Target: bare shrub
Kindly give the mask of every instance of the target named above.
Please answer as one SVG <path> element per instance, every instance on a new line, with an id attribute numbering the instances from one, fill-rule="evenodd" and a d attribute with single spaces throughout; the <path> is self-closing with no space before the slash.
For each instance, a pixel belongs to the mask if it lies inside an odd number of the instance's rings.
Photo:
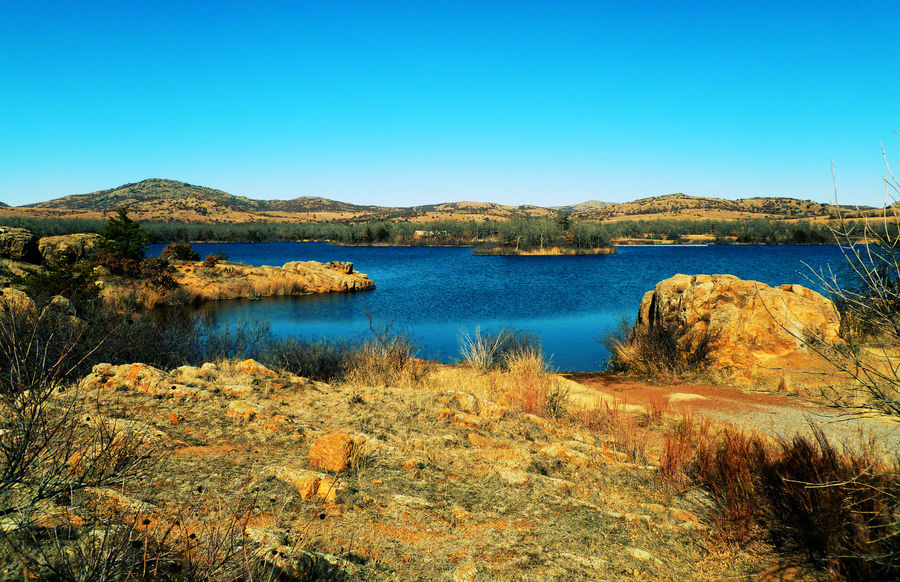
<path id="1" fill-rule="evenodd" d="M 764 440 L 755 435 L 748 436 L 735 428 L 726 428 L 715 441 L 708 441 L 697 449 L 693 472 L 698 481 L 710 491 L 716 504 L 716 520 L 719 530 L 727 539 L 735 541 L 746 539 L 752 532 L 762 511 L 757 486 L 761 468 L 767 466 L 769 451 Z"/>
<path id="2" fill-rule="evenodd" d="M 187 261 L 199 261 L 200 257 L 189 243 L 171 243 L 164 248 L 161 252 L 161 257 L 164 259 L 173 259 Z"/>
<path id="3" fill-rule="evenodd" d="M 659 396 L 655 396 L 650 399 L 648 405 L 649 405 L 647 422 L 651 425 L 658 425 L 663 423 L 668 412 L 670 403 L 667 397 Z"/>
<path id="4" fill-rule="evenodd" d="M 609 365 L 611 370 L 635 376 L 673 380 L 682 377 L 696 377 L 705 374 L 711 362 L 711 348 L 715 338 L 712 334 L 695 332 L 689 334 L 690 330 L 682 326 L 663 327 L 655 326 L 648 330 L 637 330 L 623 321 L 618 331 L 603 340 L 610 352 Z"/>
<path id="5" fill-rule="evenodd" d="M 460 351 L 464 361 L 474 368 L 485 371 L 495 369 L 509 369 L 509 359 L 515 357 L 521 353 L 539 353 L 541 349 L 537 336 L 523 331 L 508 329 L 502 329 L 496 332 L 490 331 L 482 333 L 479 327 L 471 336 L 467 334 L 463 336 L 460 346 Z"/>
<path id="6" fill-rule="evenodd" d="M 80 490 L 129 481 L 139 482 L 149 477 L 158 458 L 154 447 L 141 430 L 128 430 L 104 414 L 104 403 L 90 403 L 90 396 L 69 385 L 70 377 L 90 354 L 77 350 L 84 337 L 85 323 L 63 314 L 56 314 L 49 306 L 39 311 L 27 306 L 0 305 L 0 485 L 0 514 L 4 517 L 0 531 L 0 546 L 17 557 L 23 567 L 52 574 L 51 578 L 63 580 L 113 579 L 135 559 L 130 538 L 120 522 L 97 525 L 97 530 L 86 530 L 83 517 L 65 518 L 47 539 L 48 529 L 41 522 Z M 67 529 L 64 538 L 52 537 Z M 72 532 L 77 520 L 79 532 Z"/>
<path id="7" fill-rule="evenodd" d="M 850 580 L 873 579 L 896 579 L 900 574 L 900 524 L 897 520 L 900 513 L 900 475 L 897 464 L 886 465 L 873 448 L 841 453 L 830 444 L 822 431 L 816 427 L 812 439 L 799 436 L 779 442 L 779 454 L 761 469 L 763 494 L 775 521 L 769 524 L 777 542 L 804 554 L 814 563 L 836 576 Z"/>
<path id="8" fill-rule="evenodd" d="M 715 502 L 714 517 L 720 531 L 727 539 L 744 541 L 755 535 L 768 535 L 776 545 L 804 558 L 836 579 L 896 579 L 900 573 L 900 523 L 896 520 L 900 510 L 900 475 L 896 461 L 887 464 L 873 445 L 856 450 L 838 451 L 817 427 L 813 427 L 813 437 L 798 436 L 772 443 L 758 436 L 727 429 L 717 439 L 698 439 L 690 471 L 695 480 L 709 490 Z"/>
<path id="9" fill-rule="evenodd" d="M 884 179 L 886 207 L 877 215 L 861 215 L 860 221 L 849 221 L 841 213 L 839 226 L 831 231 L 843 254 L 844 266 L 842 270 L 823 269 L 813 273 L 813 280 L 831 296 L 841 315 L 841 331 L 846 343 L 826 346 L 814 338 L 803 338 L 810 349 L 822 355 L 841 372 L 854 379 L 859 389 L 854 392 L 834 387 L 823 388 L 823 397 L 832 404 L 848 412 L 879 411 L 900 420 L 900 367 L 897 362 L 900 357 L 900 218 L 896 202 L 900 196 L 900 184 L 893 173 L 882 148 L 887 173 Z M 886 205 L 889 200 L 895 204 Z"/>
<path id="10" fill-rule="evenodd" d="M 257 359 L 270 366 L 316 380 L 327 382 L 342 381 L 352 369 L 360 347 L 348 341 L 323 339 L 315 341 L 306 341 L 291 339 L 282 340 L 271 340 L 262 350 Z"/>
<path id="11" fill-rule="evenodd" d="M 703 418 L 698 427 L 692 414 L 685 413 L 672 430 L 665 435 L 662 454 L 660 460 L 659 476 L 663 484 L 678 487 L 684 485 L 689 482 L 688 473 L 695 456 L 696 446 L 703 446 L 709 441 L 711 424 L 708 418 Z"/>
<path id="12" fill-rule="evenodd" d="M 395 332 L 389 324 L 377 324 L 370 316 L 370 329 L 372 337 L 363 344 L 361 348 L 355 351 L 351 369 L 345 379 L 351 383 L 360 383 L 366 385 L 383 385 L 402 386 L 415 385 L 421 382 L 427 372 L 427 363 L 415 358 L 416 346 L 408 334 Z"/>
<path id="13" fill-rule="evenodd" d="M 576 418 L 584 427 L 593 432 L 612 436 L 612 442 L 608 445 L 615 450 L 624 453 L 635 462 L 645 462 L 647 458 L 647 451 L 649 440 L 649 435 L 647 429 L 641 426 L 636 416 L 627 411 L 624 404 L 603 403 L 600 407 L 581 410 L 576 414 Z"/>

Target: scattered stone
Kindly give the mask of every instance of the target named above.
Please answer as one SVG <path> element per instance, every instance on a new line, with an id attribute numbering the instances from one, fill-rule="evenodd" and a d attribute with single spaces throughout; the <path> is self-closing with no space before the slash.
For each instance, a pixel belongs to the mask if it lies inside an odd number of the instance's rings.
<path id="1" fill-rule="evenodd" d="M 458 566 L 454 571 L 452 577 L 453 582 L 473 582 L 476 580 L 478 573 L 478 569 L 474 562 L 466 561 Z"/>
<path id="2" fill-rule="evenodd" d="M 472 394 L 460 392 L 451 393 L 451 394 L 448 398 L 440 399 L 447 403 L 453 402 L 463 411 L 469 413 L 478 413 L 478 399 Z"/>
<path id="3" fill-rule="evenodd" d="M 227 407 L 226 416 L 243 420 L 253 420 L 263 409 L 261 405 L 240 400 L 230 401 Z"/>
<path id="4" fill-rule="evenodd" d="M 354 444 L 353 440 L 349 435 L 342 433 L 332 433 L 320 437 L 316 439 L 310 449 L 309 456 L 311 463 L 314 467 L 337 473 L 345 471 L 349 467 Z"/>
<path id="5" fill-rule="evenodd" d="M 219 384 L 218 386 L 222 392 L 235 398 L 245 398 L 251 395 L 255 389 L 253 386 L 246 384 Z"/>
<path id="6" fill-rule="evenodd" d="M 481 429 L 484 425 L 484 419 L 479 416 L 446 408 L 442 408 L 437 411 L 438 417 L 447 419 L 454 424 L 462 428 L 469 429 Z"/>
<path id="7" fill-rule="evenodd" d="M 642 549 L 636 548 L 629 548 L 627 551 L 631 556 L 637 560 L 644 562 L 650 561 L 653 557 L 650 553 Z"/>
<path id="8" fill-rule="evenodd" d="M 662 514 L 667 512 L 667 508 L 661 504 L 653 503 L 641 503 L 640 507 L 651 513 L 656 514 Z"/>
<path id="9" fill-rule="evenodd" d="M 417 457 L 412 457 L 405 460 L 401 466 L 402 470 L 407 471 L 424 468 L 426 465 L 425 461 Z"/>
<path id="10" fill-rule="evenodd" d="M 276 478 L 294 487 L 302 499 L 306 500 L 314 496 L 332 503 L 337 503 L 339 494 L 346 489 L 346 485 L 335 477 L 330 477 L 326 474 L 314 471 L 282 467 L 273 469 L 273 473 Z"/>
<path id="11" fill-rule="evenodd" d="M 697 515 L 689 511 L 683 509 L 677 508 L 670 508 L 669 511 L 672 517 L 677 520 L 684 522 L 688 522 L 699 523 L 699 519 Z"/>
<path id="12" fill-rule="evenodd" d="M 276 377 L 277 373 L 263 365 L 252 359 L 247 359 L 236 364 L 235 369 L 240 373 L 250 375 L 254 375 L 272 377 Z"/>
<path id="13" fill-rule="evenodd" d="M 607 563 L 607 561 L 601 558 L 594 556 L 582 556 L 563 551 L 560 555 L 582 566 L 596 570 L 600 570 L 604 568 Z"/>
<path id="14" fill-rule="evenodd" d="M 708 400 L 708 398 L 699 394 L 689 393 L 673 393 L 668 396 L 669 403 L 672 404 L 695 401 Z"/>
<path id="15" fill-rule="evenodd" d="M 471 432 L 473 433 L 468 433 L 468 439 L 471 445 L 478 447 L 508 449 L 510 448 L 510 444 L 506 442 L 485 437 L 477 433 Z"/>
<path id="16" fill-rule="evenodd" d="M 10 311 L 21 313 L 36 314 L 37 312 L 36 304 L 28 295 L 21 291 L 11 287 L 7 287 L 0 290 L 1 297 L 0 299 Z"/>
<path id="17" fill-rule="evenodd" d="M 539 450 L 539 454 L 546 457 L 556 459 L 581 467 L 585 467 L 589 464 L 590 460 L 588 456 L 561 443 L 557 443 L 546 446 Z"/>
<path id="18" fill-rule="evenodd" d="M 264 430 L 271 432 L 284 432 L 290 430 L 290 419 L 284 415 L 278 414 L 269 419 L 264 426 Z"/>
<path id="19" fill-rule="evenodd" d="M 508 469 L 503 469 L 498 471 L 498 477 L 506 484 L 518 487 L 523 487 L 529 484 L 530 480 L 528 474 L 520 469 L 510 468 Z"/>

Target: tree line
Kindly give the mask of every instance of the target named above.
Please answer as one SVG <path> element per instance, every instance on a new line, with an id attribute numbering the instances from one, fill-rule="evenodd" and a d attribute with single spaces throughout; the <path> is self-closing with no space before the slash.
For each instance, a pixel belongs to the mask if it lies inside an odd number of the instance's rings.
<path id="1" fill-rule="evenodd" d="M 588 248 L 607 246 L 616 239 L 642 239 L 652 242 L 660 241 L 681 242 L 689 235 L 710 235 L 716 243 L 781 244 L 830 244 L 835 240 L 828 226 L 823 223 L 774 221 L 758 219 L 724 220 L 631 220 L 612 222 L 580 221 L 561 214 L 556 218 L 515 219 L 506 221 L 491 220 L 439 221 L 433 222 L 389 221 L 343 222 L 198 224 L 158 222 L 141 222 L 150 243 L 203 241 L 230 242 L 258 242 L 282 240 L 305 240 L 328 241 L 346 244 L 380 244 L 463 245 L 483 241 L 489 241 L 528 247 L 565 246 Z M 27 228 L 39 237 L 84 232 L 102 232 L 106 224 L 105 220 L 19 217 L 5 217 L 0 220 L 1 225 Z M 852 221 L 845 225 L 852 230 L 854 225 Z"/>

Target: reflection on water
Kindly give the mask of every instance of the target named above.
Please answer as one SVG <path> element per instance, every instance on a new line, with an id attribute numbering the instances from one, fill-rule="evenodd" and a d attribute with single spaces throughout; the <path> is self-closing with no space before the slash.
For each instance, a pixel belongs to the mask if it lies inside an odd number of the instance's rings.
<path id="1" fill-rule="evenodd" d="M 473 256 L 468 248 L 393 247 L 344 247 L 321 243 L 195 244 L 201 257 L 222 250 L 233 260 L 254 264 L 280 265 L 293 260 L 352 261 L 357 270 L 368 274 L 377 283 L 374 292 L 228 301 L 202 307 L 220 324 L 231 325 L 248 321 L 269 321 L 272 331 L 283 336 L 358 338 L 368 335 L 370 317 L 410 332 L 421 347 L 420 356 L 447 361 L 457 359 L 459 338 L 479 326 L 482 330 L 511 327 L 539 334 L 546 353 L 551 355 L 553 365 L 560 370 L 600 369 L 609 353 L 597 340 L 615 329 L 623 318 L 632 322 L 643 294 L 659 281 L 678 273 L 729 273 L 770 284 L 797 283 L 809 285 L 807 264 L 816 268 L 827 263 L 841 265 L 840 250 L 832 246 L 722 246 L 661 248 L 651 247 L 622 247 L 618 254 L 601 256 L 513 257 Z M 159 253 L 163 245 L 152 245 L 150 255 Z"/>

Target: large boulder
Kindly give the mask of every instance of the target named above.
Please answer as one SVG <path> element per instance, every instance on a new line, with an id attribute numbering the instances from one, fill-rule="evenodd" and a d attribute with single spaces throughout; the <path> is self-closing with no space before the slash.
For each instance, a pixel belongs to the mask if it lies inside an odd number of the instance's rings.
<path id="1" fill-rule="evenodd" d="M 67 235 L 43 237 L 38 242 L 39 251 L 44 261 L 60 263 L 72 263 L 80 259 L 88 258 L 96 251 L 100 238 L 100 234 L 90 233 L 76 233 Z"/>
<path id="2" fill-rule="evenodd" d="M 822 375 L 834 374 L 834 368 L 809 346 L 814 342 L 820 345 L 834 344 L 842 341 L 839 336 L 840 318 L 834 304 L 822 295 L 800 285 L 784 285 L 772 287 L 760 282 L 740 279 L 732 275 L 686 275 L 680 274 L 659 283 L 643 297 L 632 338 L 657 331 L 672 332 L 681 350 L 690 350 L 705 342 L 708 346 L 710 370 L 719 380 L 740 386 L 803 392 L 822 383 Z"/>
<path id="3" fill-rule="evenodd" d="M 16 261 L 36 263 L 40 261 L 40 254 L 38 250 L 37 238 L 28 229 L 10 227 L 4 226 L 0 226 L 0 258 L 8 259 Z"/>

